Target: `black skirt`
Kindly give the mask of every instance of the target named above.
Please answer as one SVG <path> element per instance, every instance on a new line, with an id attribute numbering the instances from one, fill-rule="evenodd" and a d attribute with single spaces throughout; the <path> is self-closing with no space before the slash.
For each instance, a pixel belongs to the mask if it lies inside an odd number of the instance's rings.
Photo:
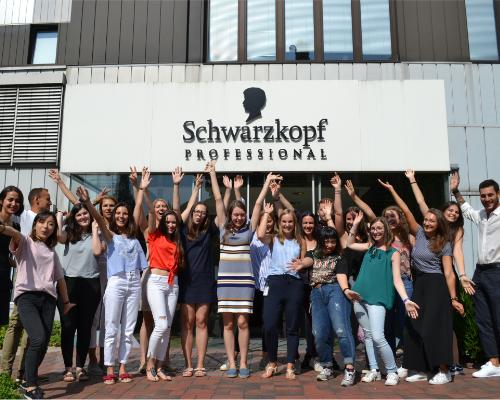
<path id="1" fill-rule="evenodd" d="M 403 368 L 419 371 L 430 371 L 440 365 L 452 365 L 453 361 L 453 311 L 446 279 L 443 274 L 415 274 L 413 292 L 411 300 L 419 306 L 417 319 L 412 319 L 407 315 L 404 332 L 404 349 Z"/>

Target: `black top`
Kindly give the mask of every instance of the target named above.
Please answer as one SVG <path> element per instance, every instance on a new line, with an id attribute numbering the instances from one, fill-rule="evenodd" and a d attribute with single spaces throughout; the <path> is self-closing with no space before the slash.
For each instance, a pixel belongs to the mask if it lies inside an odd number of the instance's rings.
<path id="1" fill-rule="evenodd" d="M 11 254 L 9 250 L 9 245 L 11 241 L 12 237 L 4 234 L 0 234 L 0 290 L 10 290 L 14 287 L 11 278 L 11 267 L 9 261 L 9 255 Z M 20 232 L 20 224 L 13 222 L 13 228 Z"/>
<path id="2" fill-rule="evenodd" d="M 354 276 L 353 277 L 355 281 L 360 271 L 363 260 L 365 253 L 363 252 L 356 251 L 350 248 L 346 247 L 344 250 L 345 255 L 349 268 L 349 270 L 348 277 Z"/>

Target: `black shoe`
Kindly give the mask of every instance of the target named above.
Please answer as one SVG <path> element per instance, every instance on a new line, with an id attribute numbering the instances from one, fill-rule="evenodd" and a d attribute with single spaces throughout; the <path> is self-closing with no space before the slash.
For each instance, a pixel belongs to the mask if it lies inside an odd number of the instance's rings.
<path id="1" fill-rule="evenodd" d="M 44 394 L 40 387 L 38 387 L 35 389 L 25 393 L 24 395 L 24 399 L 30 399 L 28 400 L 35 399 L 44 399 L 43 394 Z"/>
<path id="2" fill-rule="evenodd" d="M 306 354 L 304 359 L 302 363 L 301 362 L 301 367 L 302 369 L 306 369 L 310 368 L 310 362 L 312 358 L 312 356 L 308 354 Z"/>
<path id="3" fill-rule="evenodd" d="M 24 394 L 25 393 L 27 389 L 26 382 L 23 383 L 21 379 L 18 383 L 19 385 L 19 390 L 20 394 Z"/>
<path id="4" fill-rule="evenodd" d="M 453 364 L 449 369 L 452 376 L 458 375 L 462 375 L 464 374 L 462 366 L 456 363 L 453 363 Z"/>

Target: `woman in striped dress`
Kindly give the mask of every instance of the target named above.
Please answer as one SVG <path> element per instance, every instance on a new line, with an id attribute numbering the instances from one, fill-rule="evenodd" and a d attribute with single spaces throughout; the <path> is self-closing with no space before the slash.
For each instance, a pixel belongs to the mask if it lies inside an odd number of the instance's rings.
<path id="1" fill-rule="evenodd" d="M 227 215 L 217 181 L 214 163 L 208 163 L 206 170 L 210 174 L 215 201 L 220 232 L 220 260 L 217 286 L 218 304 L 218 312 L 223 313 L 224 333 L 224 340 L 229 362 L 229 369 L 226 376 L 233 378 L 238 376 L 235 363 L 234 352 L 235 343 L 234 334 L 235 318 L 239 329 L 238 339 L 241 355 L 239 377 L 244 378 L 249 378 L 249 371 L 247 367 L 247 357 L 250 339 L 248 326 L 249 314 L 253 312 L 253 299 L 255 287 L 254 277 L 250 255 L 250 245 L 260 217 L 260 210 L 271 181 L 283 179 L 279 176 L 275 176 L 270 173 L 256 202 L 251 222 L 248 220 L 246 207 L 239 199 L 232 202 L 228 208 Z"/>

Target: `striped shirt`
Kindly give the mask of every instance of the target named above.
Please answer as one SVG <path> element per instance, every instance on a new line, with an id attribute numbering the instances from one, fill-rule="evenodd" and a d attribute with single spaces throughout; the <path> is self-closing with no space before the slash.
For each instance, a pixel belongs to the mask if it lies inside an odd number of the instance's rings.
<path id="1" fill-rule="evenodd" d="M 269 266 L 271 261 L 272 255 L 271 251 L 269 246 L 263 243 L 258 239 L 257 232 L 255 232 L 253 236 L 252 241 L 250 245 L 250 252 L 253 271 L 255 282 L 255 288 L 261 291 L 264 291 L 265 284 L 269 271 Z"/>

